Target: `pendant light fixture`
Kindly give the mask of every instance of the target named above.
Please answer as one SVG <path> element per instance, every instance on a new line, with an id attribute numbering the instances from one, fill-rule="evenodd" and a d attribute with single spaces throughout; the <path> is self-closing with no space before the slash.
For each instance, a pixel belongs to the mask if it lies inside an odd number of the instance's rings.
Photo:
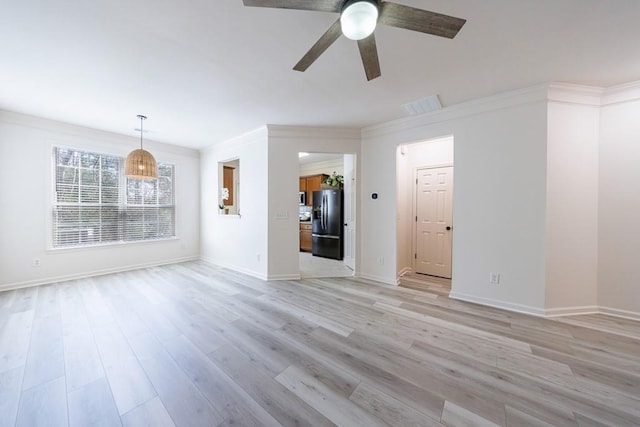
<path id="1" fill-rule="evenodd" d="M 143 180 L 148 179 L 157 179 L 157 164 L 155 159 L 151 153 L 143 149 L 143 121 L 147 119 L 147 117 L 143 115 L 137 115 L 141 122 L 140 129 L 140 149 L 133 150 L 127 157 L 125 163 L 125 175 L 130 178 Z"/>

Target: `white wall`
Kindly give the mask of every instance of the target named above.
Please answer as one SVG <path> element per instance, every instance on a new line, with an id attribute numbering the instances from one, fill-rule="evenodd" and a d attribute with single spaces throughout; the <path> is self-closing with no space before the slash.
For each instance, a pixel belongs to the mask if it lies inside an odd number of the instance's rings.
<path id="1" fill-rule="evenodd" d="M 546 309 L 547 314 L 577 313 L 581 311 L 592 312 L 597 310 L 598 232 L 598 153 L 600 110 L 598 106 L 564 102 L 549 102 L 548 109 L 547 177 Z"/>
<path id="2" fill-rule="evenodd" d="M 4 111 L 0 111 L 0 158 L 4 164 L 0 171 L 0 193 L 2 200 L 0 211 L 0 289 L 24 286 L 184 260 L 197 258 L 199 254 L 199 155 L 197 151 L 145 140 L 145 148 L 152 152 L 158 161 L 175 164 L 176 218 L 177 239 L 173 240 L 69 249 L 50 249 L 53 181 L 52 180 L 52 149 L 55 144 L 99 151 L 124 157 L 140 144 L 138 138 L 109 133 Z M 36 258 L 40 260 L 40 267 L 34 267 L 33 263 Z"/>
<path id="3" fill-rule="evenodd" d="M 299 231 L 298 208 L 299 175 L 298 152 L 348 153 L 359 154 L 360 146 L 360 130 L 345 129 L 315 128 L 269 125 L 269 146 L 268 159 L 269 163 L 268 180 L 269 199 L 268 204 L 268 217 L 269 231 L 268 235 L 269 265 L 269 279 L 299 278 Z M 356 273 L 359 267 L 358 249 L 356 249 Z M 360 191 L 357 185 L 356 191 Z M 359 175 L 359 164 L 357 170 Z"/>
<path id="4" fill-rule="evenodd" d="M 299 176 L 298 152 L 359 153 L 359 131 L 338 129 L 296 127 L 270 125 L 229 141 L 215 144 L 201 153 L 201 230 L 202 236 L 201 255 L 205 260 L 264 279 L 294 279 L 300 277 L 299 260 L 298 180 Z M 218 162 L 239 158 L 240 164 L 240 215 L 217 215 L 218 179 Z"/>
<path id="5" fill-rule="evenodd" d="M 629 315 L 640 318 L 640 151 L 640 91 L 637 84 L 635 91 L 630 91 L 628 96 L 602 108 L 601 117 L 601 134 L 599 174 L 599 251 L 598 296 L 599 306 L 612 314 Z"/>
<path id="6" fill-rule="evenodd" d="M 453 263 L 452 296 L 477 302 L 540 314 L 544 312 L 546 175 L 547 99 L 546 86 L 541 86 L 455 106 L 437 113 L 406 119 L 364 129 L 362 144 L 362 207 L 361 229 L 362 275 L 395 284 L 397 268 L 396 251 L 396 148 L 399 144 L 453 135 L 455 164 Z M 489 272 L 501 273 L 501 285 L 489 285 Z M 369 197 L 373 192 L 380 194 L 376 201 Z"/>
<path id="7" fill-rule="evenodd" d="M 266 278 L 268 264 L 267 235 L 268 177 L 267 128 L 262 128 L 231 140 L 218 143 L 201 152 L 201 256 L 204 260 L 260 278 Z M 240 215 L 218 215 L 219 189 L 222 185 L 221 178 L 218 172 L 218 162 L 239 159 L 239 201 Z"/>
<path id="8" fill-rule="evenodd" d="M 415 228 L 414 211 L 416 170 L 420 168 L 446 166 L 453 166 L 453 137 L 446 137 L 428 141 L 405 145 L 397 148 L 396 158 L 397 162 L 397 191 L 398 197 L 397 208 L 397 233 L 398 238 L 397 245 L 397 275 L 412 270 L 413 263 Z"/>

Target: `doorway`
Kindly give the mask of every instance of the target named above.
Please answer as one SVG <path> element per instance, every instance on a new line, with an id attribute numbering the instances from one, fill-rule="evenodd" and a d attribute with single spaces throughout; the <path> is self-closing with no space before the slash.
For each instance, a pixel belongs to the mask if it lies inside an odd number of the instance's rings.
<path id="1" fill-rule="evenodd" d="M 401 145 L 397 150 L 397 189 L 398 193 L 397 208 L 398 219 L 396 244 L 398 265 L 397 274 L 400 282 L 404 279 L 435 281 L 439 287 L 449 282 L 452 277 L 453 247 L 453 178 L 454 174 L 453 155 L 453 136 Z"/>
<path id="2" fill-rule="evenodd" d="M 434 168 L 420 168 L 416 169 L 415 199 L 414 203 L 415 215 L 414 250 L 413 270 L 417 273 L 451 279 L 452 243 L 452 203 L 453 181 L 453 166 Z"/>
<path id="3" fill-rule="evenodd" d="M 300 241 L 299 266 L 301 278 L 344 277 L 354 276 L 356 251 L 356 158 L 355 154 L 331 153 L 299 153 L 299 171 L 300 193 L 305 193 L 305 203 L 300 203 Z M 342 252 L 339 257 L 321 257 L 320 253 L 314 254 L 313 243 L 314 200 L 313 193 L 323 189 L 321 183 L 334 174 L 341 178 L 341 198 L 340 243 Z M 336 236 L 326 236 L 332 238 Z"/>

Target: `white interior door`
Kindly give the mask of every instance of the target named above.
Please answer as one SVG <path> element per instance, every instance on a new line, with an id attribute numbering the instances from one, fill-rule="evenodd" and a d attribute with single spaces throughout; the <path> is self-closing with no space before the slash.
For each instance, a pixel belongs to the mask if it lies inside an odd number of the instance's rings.
<path id="1" fill-rule="evenodd" d="M 414 264 L 414 270 L 419 273 L 442 277 L 451 278 L 452 240 L 452 211 L 453 167 L 443 167 L 439 168 L 417 169 L 416 190 L 416 234 Z"/>
<path id="2" fill-rule="evenodd" d="M 344 227 L 344 264 L 352 270 L 355 270 L 356 237 L 356 168 L 355 155 L 349 154 L 344 155 Z"/>

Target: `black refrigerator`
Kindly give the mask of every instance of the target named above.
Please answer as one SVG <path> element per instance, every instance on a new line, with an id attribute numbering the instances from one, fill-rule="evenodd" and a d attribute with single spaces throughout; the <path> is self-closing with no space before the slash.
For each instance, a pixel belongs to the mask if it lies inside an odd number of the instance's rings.
<path id="1" fill-rule="evenodd" d="M 338 189 L 313 191 L 312 230 L 312 255 L 317 256 L 342 260 L 343 256 L 343 191 Z"/>

